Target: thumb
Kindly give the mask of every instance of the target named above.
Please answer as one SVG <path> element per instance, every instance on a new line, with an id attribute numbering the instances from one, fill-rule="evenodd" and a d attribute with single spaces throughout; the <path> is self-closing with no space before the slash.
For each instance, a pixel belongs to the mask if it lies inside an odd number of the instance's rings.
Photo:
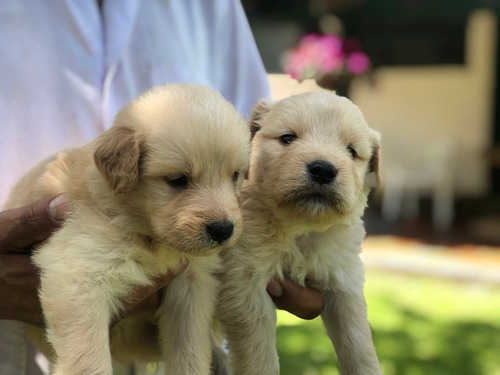
<path id="1" fill-rule="evenodd" d="M 309 287 L 301 287 L 290 280 L 285 278 L 281 280 L 277 279 L 271 280 L 267 286 L 267 290 L 275 304 L 277 308 L 287 311 L 303 319 L 310 320 L 320 315 L 324 306 L 324 298 L 322 292 L 316 289 Z"/>
<path id="2" fill-rule="evenodd" d="M 25 206 L 13 209 L 7 210 L 1 213 L 0 221 L 0 225 L 5 232 L 1 239 L 0 247 L 12 250 L 21 250 L 26 248 L 37 242 L 45 240 L 53 231 L 62 225 L 65 215 L 69 205 L 69 200 L 65 194 L 45 198 L 37 201 Z"/>

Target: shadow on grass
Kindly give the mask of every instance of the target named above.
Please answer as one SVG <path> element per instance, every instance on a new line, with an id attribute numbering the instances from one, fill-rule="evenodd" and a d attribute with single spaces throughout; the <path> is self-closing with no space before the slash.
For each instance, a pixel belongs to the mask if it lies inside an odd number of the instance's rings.
<path id="1" fill-rule="evenodd" d="M 398 310 L 398 324 L 389 329 L 376 326 L 372 327 L 375 344 L 385 375 L 485 375 L 500 374 L 500 327 L 490 324 L 470 321 L 446 323 L 432 320 L 401 307 L 392 306 Z M 336 358 L 331 344 L 320 319 L 309 322 L 300 321 L 291 326 L 281 325 L 277 328 L 277 342 L 281 366 L 281 375 L 328 375 L 339 374 Z"/>

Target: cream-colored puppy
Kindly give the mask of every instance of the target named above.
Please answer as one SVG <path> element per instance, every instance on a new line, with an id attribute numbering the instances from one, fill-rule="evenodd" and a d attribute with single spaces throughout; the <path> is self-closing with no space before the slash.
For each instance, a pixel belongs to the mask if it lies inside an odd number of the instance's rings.
<path id="1" fill-rule="evenodd" d="M 224 254 L 224 270 L 217 312 L 228 338 L 231 366 L 235 375 L 274 375 L 280 373 L 275 343 L 275 306 L 266 291 L 266 285 L 274 277 L 287 277 L 301 285 L 309 285 L 323 291 L 325 306 L 321 316 L 336 350 L 342 374 L 372 375 L 381 373 L 367 318 L 367 309 L 363 293 L 364 273 L 359 255 L 365 234 L 362 218 L 371 186 L 376 179 L 380 135 L 368 127 L 359 109 L 347 99 L 327 91 L 297 95 L 272 104 L 261 102 L 255 108 L 251 125 L 253 137 L 249 177 L 242 188 L 242 204 L 244 231 L 237 244 L 230 253 Z"/>
<path id="2" fill-rule="evenodd" d="M 15 207 L 58 192 L 66 192 L 72 202 L 70 211 L 63 227 L 35 251 L 34 261 L 41 270 L 41 286 L 40 295 L 47 325 L 47 337 L 53 349 L 53 372 L 58 375 L 112 374 L 109 338 L 109 323 L 120 314 L 122 303 L 135 287 L 149 284 L 154 276 L 176 268 L 180 262 L 189 261 L 189 267 L 167 286 L 162 306 L 157 312 L 159 339 L 169 375 L 209 374 L 211 348 L 209 335 L 215 306 L 216 282 L 212 275 L 219 265 L 218 251 L 234 244 L 242 229 L 242 223 L 238 197 L 241 183 L 248 167 L 250 135 L 246 124 L 233 107 L 217 92 L 201 86 L 174 84 L 156 88 L 144 94 L 120 111 L 113 126 L 94 141 L 82 147 L 64 151 L 38 165 L 22 179 L 14 189 L 7 207 Z M 135 342 L 138 351 L 144 351 L 147 343 Z M 119 342 L 114 351 L 120 351 Z"/>

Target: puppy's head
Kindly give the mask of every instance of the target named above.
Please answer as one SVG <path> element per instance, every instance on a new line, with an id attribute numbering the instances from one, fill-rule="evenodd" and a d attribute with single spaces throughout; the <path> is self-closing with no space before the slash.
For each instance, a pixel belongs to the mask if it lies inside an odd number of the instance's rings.
<path id="1" fill-rule="evenodd" d="M 359 108 L 347 99 L 325 91 L 292 96 L 276 103 L 259 102 L 254 109 L 250 126 L 252 134 L 251 170 L 249 176 L 249 184 L 258 187 L 260 194 L 274 209 L 276 214 L 301 223 L 321 226 L 343 221 L 350 217 L 362 215 L 370 188 L 376 184 L 378 176 L 378 156 L 380 144 L 380 135 L 368 127 Z"/>
<path id="2" fill-rule="evenodd" d="M 147 236 L 154 242 L 170 248 L 196 255 L 202 255 L 233 245 L 241 232 L 242 227 L 239 203 L 239 193 L 243 178 L 248 169 L 250 134 L 244 121 L 232 106 L 218 93 L 202 86 L 174 84 L 160 87 L 147 92 L 128 105 L 117 115 L 114 125 L 97 140 L 94 158 L 97 167 L 106 183 L 112 205 L 107 210 L 116 210 L 116 220 L 129 229 Z"/>

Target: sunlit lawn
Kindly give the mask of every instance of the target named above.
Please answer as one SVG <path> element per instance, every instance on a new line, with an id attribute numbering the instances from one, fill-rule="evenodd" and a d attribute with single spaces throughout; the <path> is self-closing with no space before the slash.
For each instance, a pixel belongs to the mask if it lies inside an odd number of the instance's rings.
<path id="1" fill-rule="evenodd" d="M 430 277 L 399 275 L 370 270 L 367 274 L 365 292 L 369 309 L 368 313 L 378 354 L 385 375 L 500 375 L 500 286 L 475 285 Z M 312 321 L 302 321 L 284 312 L 279 312 L 277 333 L 282 375 L 333 375 L 339 373 L 333 349 L 319 318 Z"/>

